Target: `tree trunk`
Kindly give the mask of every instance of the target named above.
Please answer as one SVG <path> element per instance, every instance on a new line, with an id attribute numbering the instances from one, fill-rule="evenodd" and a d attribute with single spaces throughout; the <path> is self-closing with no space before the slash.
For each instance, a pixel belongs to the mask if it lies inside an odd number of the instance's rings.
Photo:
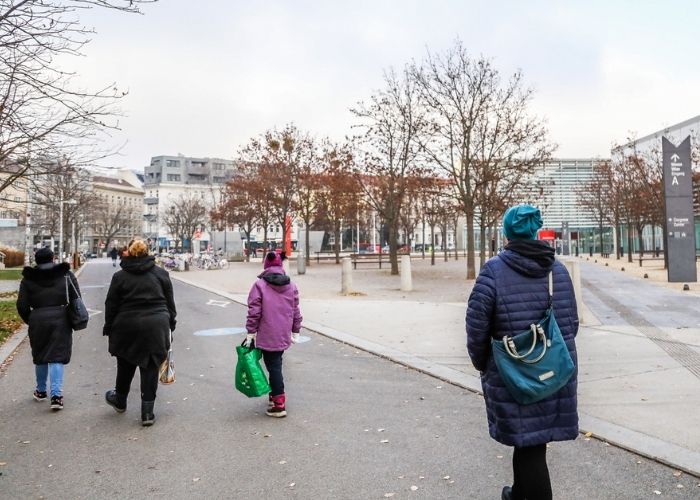
<path id="1" fill-rule="evenodd" d="M 435 239 L 434 224 L 431 223 L 430 227 L 431 231 L 431 265 L 434 266 L 435 264 Z"/>
<path id="2" fill-rule="evenodd" d="M 445 224 L 441 227 L 442 237 L 442 245 L 444 257 L 444 261 L 448 263 L 448 259 L 447 238 L 447 224 Z"/>
<path id="3" fill-rule="evenodd" d="M 637 235 L 638 239 L 639 251 L 640 258 L 643 258 L 644 254 L 643 232 L 643 224 L 641 227 L 637 227 Z"/>
<path id="4" fill-rule="evenodd" d="M 474 233 L 474 216 L 470 211 L 466 211 L 467 237 L 467 279 L 475 279 L 476 275 L 475 268 L 475 245 L 473 231 Z"/>
<path id="5" fill-rule="evenodd" d="M 336 223 L 334 227 L 334 243 L 335 261 L 336 265 L 340 263 L 340 259 L 339 255 L 340 251 L 340 239 L 341 235 L 340 224 Z"/>
<path id="6" fill-rule="evenodd" d="M 482 221 L 480 223 L 480 247 L 479 256 L 480 260 L 479 267 L 479 271 L 483 268 L 486 258 L 486 228 Z"/>
<path id="7" fill-rule="evenodd" d="M 399 273 L 398 263 L 397 246 L 397 236 L 398 231 L 395 222 L 389 222 L 389 239 L 390 255 L 391 271 L 391 275 L 398 275 Z"/>
<path id="8" fill-rule="evenodd" d="M 602 220 L 599 225 L 599 250 L 602 257 L 603 249 L 603 239 L 604 241 L 603 232 L 603 227 Z M 592 240 L 592 244 L 593 242 L 595 240 Z"/>
<path id="9" fill-rule="evenodd" d="M 424 218 L 422 221 L 422 258 L 425 259 L 425 228 L 426 222 Z"/>
<path id="10" fill-rule="evenodd" d="M 309 227 L 310 225 L 308 221 L 304 221 L 305 227 L 305 260 L 306 266 L 310 266 L 311 265 L 310 252 L 310 242 Z"/>
<path id="11" fill-rule="evenodd" d="M 632 245 L 633 241 L 632 230 L 632 225 L 628 223 L 627 228 L 627 244 L 628 248 L 627 255 L 629 264 L 633 261 L 632 256 Z"/>

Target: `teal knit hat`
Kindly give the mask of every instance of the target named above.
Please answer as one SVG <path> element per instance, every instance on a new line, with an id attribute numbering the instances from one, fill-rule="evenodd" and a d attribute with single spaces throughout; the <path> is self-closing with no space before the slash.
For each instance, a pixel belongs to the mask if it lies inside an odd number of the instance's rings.
<path id="1" fill-rule="evenodd" d="M 540 210 L 530 205 L 519 205 L 510 208 L 506 211 L 503 220 L 503 231 L 508 240 L 527 240 L 536 239 L 538 230 L 543 226 Z"/>

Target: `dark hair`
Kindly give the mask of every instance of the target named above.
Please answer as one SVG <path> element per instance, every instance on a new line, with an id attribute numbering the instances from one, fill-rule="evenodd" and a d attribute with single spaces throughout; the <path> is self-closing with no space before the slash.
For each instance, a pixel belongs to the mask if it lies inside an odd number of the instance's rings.
<path id="1" fill-rule="evenodd" d="M 42 247 L 36 251 L 34 256 L 36 264 L 53 263 L 54 255 L 53 251 L 47 247 Z"/>
<path id="2" fill-rule="evenodd" d="M 275 260 L 275 259 L 278 254 L 276 251 L 269 251 L 266 256 L 266 259 L 271 262 Z M 286 252 L 283 251 L 279 253 L 280 259 L 282 261 L 286 260 L 287 256 L 286 257 Z"/>

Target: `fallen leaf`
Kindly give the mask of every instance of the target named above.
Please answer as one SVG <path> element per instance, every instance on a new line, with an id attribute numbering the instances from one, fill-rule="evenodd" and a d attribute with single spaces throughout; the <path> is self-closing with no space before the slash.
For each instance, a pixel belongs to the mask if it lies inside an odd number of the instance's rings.
<path id="1" fill-rule="evenodd" d="M 449 480 L 450 478 L 450 476 L 448 475 L 446 476 L 444 476 L 443 479 L 445 480 Z"/>
<path id="2" fill-rule="evenodd" d="M 389 493 L 385 493 L 384 496 L 385 498 L 389 498 L 394 496 L 396 494 L 393 492 Z"/>
<path id="3" fill-rule="evenodd" d="M 681 476 L 682 472 L 680 471 L 675 471 L 673 474 L 673 476 L 677 477 Z"/>
<path id="4" fill-rule="evenodd" d="M 453 480 L 451 480 L 447 482 L 449 483 L 447 484 L 452 484 L 456 481 Z"/>
<path id="5" fill-rule="evenodd" d="M 436 386 L 436 389 L 442 389 L 442 386 Z"/>
<path id="6" fill-rule="evenodd" d="M 380 443 L 387 443 L 390 441 L 387 439 L 383 439 L 385 440 L 381 440 Z"/>
<path id="7" fill-rule="evenodd" d="M 592 432 L 588 431 L 590 432 L 587 432 L 583 435 L 587 437 L 591 437 L 592 436 Z"/>
<path id="8" fill-rule="evenodd" d="M 383 428 L 379 428 L 378 427 L 377 432 L 382 432 L 386 430 Z"/>
<path id="9" fill-rule="evenodd" d="M 418 489 L 418 487 L 414 485 L 413 484 L 410 488 L 411 491 L 417 491 Z"/>
<path id="10" fill-rule="evenodd" d="M 503 457 L 503 455 L 497 455 L 498 460 L 499 459 L 502 459 Z"/>
<path id="11" fill-rule="evenodd" d="M 677 488 L 680 489 L 684 488 L 684 485 L 682 484 L 677 484 Z"/>
<path id="12" fill-rule="evenodd" d="M 7 465 L 7 462 L 0 462 L 0 466 L 4 466 Z"/>
<path id="13" fill-rule="evenodd" d="M 419 476 L 419 480 L 420 478 L 421 480 L 426 478 L 423 476 Z"/>
<path id="14" fill-rule="evenodd" d="M 399 479 L 402 479 L 406 477 L 403 475 L 398 476 Z"/>
<path id="15" fill-rule="evenodd" d="M 53 466 L 53 464 L 49 464 L 48 467 L 48 468 L 52 468 Z"/>
<path id="16" fill-rule="evenodd" d="M 637 464 L 641 464 L 643 462 L 641 460 L 637 460 L 636 462 Z"/>
<path id="17" fill-rule="evenodd" d="M 22 441 L 21 444 L 30 444 L 30 441 Z"/>
<path id="18" fill-rule="evenodd" d="M 98 474 L 101 473 L 101 470 L 98 469 L 98 470 L 93 471 Z"/>
<path id="19" fill-rule="evenodd" d="M 294 482 L 293 482 L 289 484 L 289 487 L 292 488 L 294 487 L 296 483 Z"/>
<path id="20" fill-rule="evenodd" d="M 198 482 L 200 479 L 200 477 L 194 477 L 193 480 L 193 482 Z"/>
<path id="21" fill-rule="evenodd" d="M 184 397 L 183 400 L 184 401 L 188 400 L 188 397 Z"/>
<path id="22" fill-rule="evenodd" d="M 265 439 L 266 438 L 271 437 L 273 436 L 270 434 L 264 434 Z"/>
<path id="23" fill-rule="evenodd" d="M 661 491 L 657 490 L 654 490 L 653 493 L 657 495 L 661 495 Z"/>
<path id="24" fill-rule="evenodd" d="M 282 460 L 277 463 L 281 464 L 283 464 L 281 465 L 288 463 L 284 460 Z"/>

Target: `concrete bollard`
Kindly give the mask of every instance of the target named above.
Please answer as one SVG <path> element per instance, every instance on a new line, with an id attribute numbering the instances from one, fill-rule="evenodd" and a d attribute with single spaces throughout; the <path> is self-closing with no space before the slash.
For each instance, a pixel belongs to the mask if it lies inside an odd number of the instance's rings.
<path id="1" fill-rule="evenodd" d="M 306 264 L 304 254 L 302 250 L 300 250 L 297 255 L 297 275 L 301 275 L 305 274 L 306 266 Z"/>
<path id="2" fill-rule="evenodd" d="M 576 298 L 576 302 L 580 324 L 583 323 L 582 313 L 583 311 L 583 305 L 581 291 L 581 285 L 580 264 L 578 260 L 561 259 L 568 271 L 571 278 Z M 556 297 L 556 289 L 554 293 Z"/>
<path id="3" fill-rule="evenodd" d="M 410 255 L 401 255 L 401 266 L 400 270 L 401 274 L 401 291 L 412 291 L 412 283 L 411 264 L 411 260 Z"/>
<path id="4" fill-rule="evenodd" d="M 350 257 L 344 257 L 342 260 L 341 290 L 342 295 L 349 295 L 352 291 L 352 265 Z"/>

